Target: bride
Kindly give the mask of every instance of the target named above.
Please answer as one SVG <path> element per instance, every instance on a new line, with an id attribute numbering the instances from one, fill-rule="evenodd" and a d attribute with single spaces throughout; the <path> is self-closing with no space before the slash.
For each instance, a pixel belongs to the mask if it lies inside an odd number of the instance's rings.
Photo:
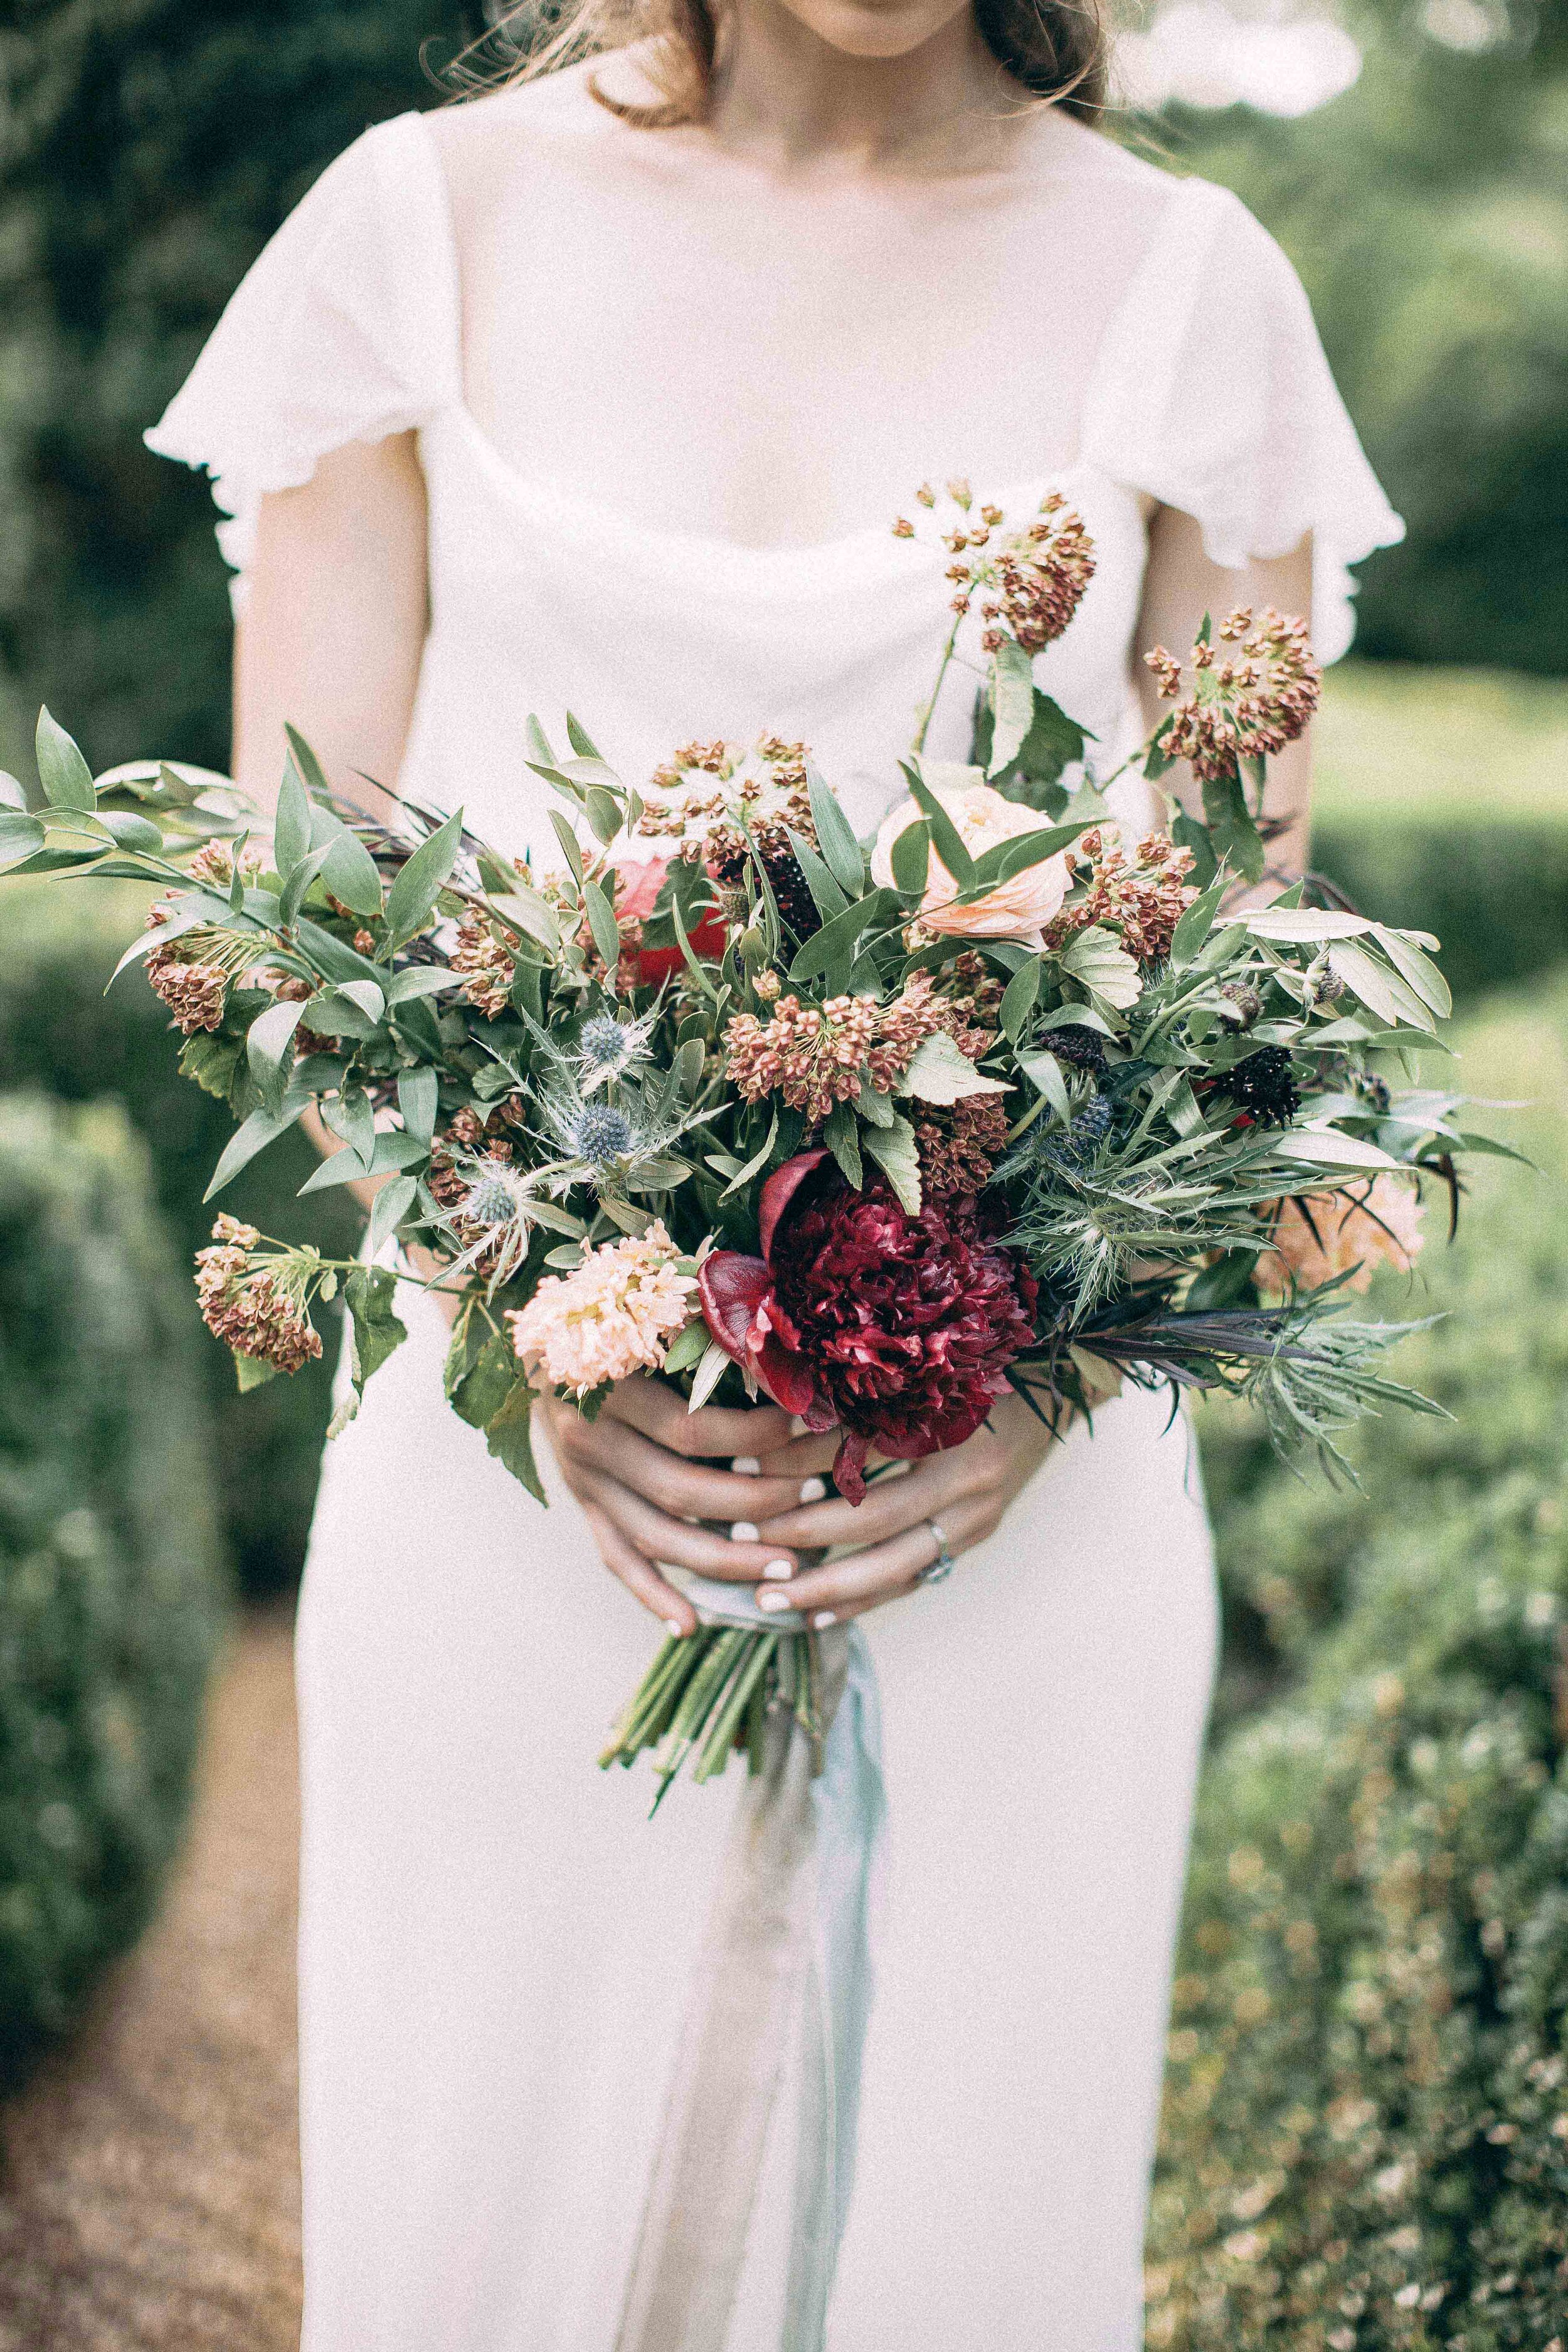
<path id="1" fill-rule="evenodd" d="M 1210 1548 L 1188 1433 L 1158 1399 L 1129 1392 L 1051 1447 L 1021 1407 L 849 1509 L 826 1484 L 832 1443 L 797 1436 L 778 1411 L 686 1412 L 659 1381 L 627 1382 L 593 1424 L 550 1407 L 552 1508 L 542 1513 L 442 1402 L 440 1311 L 408 1293 L 410 1336 L 327 1461 L 300 1615 L 304 1818 L 300 1964 L 307 2352 L 1133 2352 L 1171 1957 L 1215 1636 Z M 1338 399 L 1290 266 L 1234 197 L 1137 160 L 1104 134 L 1105 43 L 1082 0 L 637 0 L 611 24 L 592 0 L 530 73 L 477 100 L 373 129 L 321 177 L 247 277 L 152 446 L 211 470 L 238 592 L 236 772 L 259 794 L 276 786 L 287 717 L 343 780 L 361 771 L 468 815 L 483 835 L 550 862 L 545 793 L 526 766 L 526 714 L 555 731 L 569 702 L 634 782 L 691 735 L 805 738 L 864 832 L 888 805 L 946 617 L 942 558 L 889 533 L 919 483 L 960 472 L 1016 515 L 1059 486 L 1095 539 L 1097 577 L 1038 678 L 1093 730 L 1102 769 L 1142 732 L 1143 650 L 1242 602 L 1314 611 L 1321 656 L 1349 640 L 1348 562 L 1399 535 Z M 719 2109 L 761 2120 L 743 2163 L 721 2137 L 674 2195 L 667 2159 L 692 2019 L 723 2010 L 705 1942 L 742 1799 L 733 1781 L 679 1792 L 650 1827 L 640 1775 L 599 1776 L 590 1759 L 663 1622 L 690 1630 L 684 1570 L 860 1622 L 861 1836 L 846 1881 L 870 1958 L 825 2043 L 803 1963 L 780 2045 L 731 1997 Z M 1302 746 L 1276 763 L 1282 862 L 1300 856 L 1308 782 Z M 956 684 L 937 707 L 927 751 L 967 756 L 969 702 Z M 1138 781 L 1117 803 L 1128 826 L 1152 821 Z"/>

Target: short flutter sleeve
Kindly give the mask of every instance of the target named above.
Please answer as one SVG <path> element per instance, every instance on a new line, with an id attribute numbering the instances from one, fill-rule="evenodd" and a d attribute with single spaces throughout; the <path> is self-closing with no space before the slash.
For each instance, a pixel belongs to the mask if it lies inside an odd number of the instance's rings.
<path id="1" fill-rule="evenodd" d="M 1300 279 L 1277 243 L 1231 192 L 1197 180 L 1176 188 L 1103 351 L 1086 423 L 1086 457 L 1116 478 L 1195 519 L 1210 558 L 1227 568 L 1289 553 L 1312 533 L 1314 572 L 1313 641 L 1320 659 L 1333 660 L 1347 649 L 1353 633 L 1353 562 L 1404 537 L 1404 527 L 1372 471 L 1331 374 Z"/>
<path id="2" fill-rule="evenodd" d="M 219 547 L 237 573 L 237 604 L 264 494 L 305 484 L 324 455 L 354 441 L 373 442 L 423 424 L 461 392 L 455 275 L 438 158 L 421 118 L 407 114 L 364 133 L 326 170 L 267 245 L 236 290 L 184 384 L 145 442 L 155 452 L 208 470 L 220 512 Z"/>

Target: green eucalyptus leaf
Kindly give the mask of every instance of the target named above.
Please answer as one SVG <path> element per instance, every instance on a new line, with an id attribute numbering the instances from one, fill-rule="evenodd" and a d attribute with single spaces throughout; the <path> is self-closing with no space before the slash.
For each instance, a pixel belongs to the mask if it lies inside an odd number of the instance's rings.
<path id="1" fill-rule="evenodd" d="M 252 1023 L 247 1034 L 246 1049 L 251 1073 L 265 1106 L 275 1114 L 279 1108 L 287 1083 L 287 1060 L 293 1035 L 303 1012 L 301 1003 L 279 1001 Z"/>
<path id="2" fill-rule="evenodd" d="M 45 825 L 36 817 L 6 806 L 0 808 L 0 866 L 7 866 L 42 851 L 46 839 Z M 137 946 L 146 951 L 140 940 Z"/>
<path id="3" fill-rule="evenodd" d="M 584 884 L 584 895 L 593 938 L 613 983 L 620 957 L 620 937 L 613 908 L 607 894 L 598 882 L 588 881 Z"/>

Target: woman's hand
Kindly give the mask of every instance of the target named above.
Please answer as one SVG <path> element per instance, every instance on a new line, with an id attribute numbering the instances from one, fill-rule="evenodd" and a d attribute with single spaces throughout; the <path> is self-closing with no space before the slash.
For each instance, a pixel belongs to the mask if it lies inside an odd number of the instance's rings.
<path id="1" fill-rule="evenodd" d="M 913 1464 L 907 1475 L 879 1478 L 858 1507 L 837 1498 L 791 1507 L 759 1524 L 763 1545 L 782 1551 L 856 1545 L 855 1554 L 769 1588 L 758 1597 L 762 1609 L 797 1609 L 817 1628 L 852 1618 L 913 1591 L 940 1553 L 930 1522 L 940 1525 L 953 1558 L 989 1538 L 1014 1500 L 1058 1443 L 1021 1399 L 1011 1395 L 994 1407 L 986 1424 L 962 1445 Z M 804 1438 L 763 1460 L 763 1482 L 769 1491 L 829 1467 L 838 1439 L 834 1432 L 825 1438 Z"/>
<path id="2" fill-rule="evenodd" d="M 680 1392 L 662 1379 L 637 1377 L 618 1384 L 592 1423 L 569 1404 L 546 1399 L 542 1407 L 561 1475 L 583 1507 L 606 1567 L 675 1634 L 690 1634 L 699 1622 L 690 1602 L 658 1571 L 657 1560 L 687 1567 L 707 1577 L 752 1584 L 794 1577 L 800 1563 L 789 1544 L 760 1538 L 757 1522 L 799 1506 L 804 1489 L 821 1495 L 822 1479 L 785 1467 L 766 1477 L 756 1474 L 763 1455 L 786 1455 L 793 1424 L 787 1413 L 771 1405 L 746 1412 L 705 1408 L 690 1413 Z M 740 1530 L 735 1538 L 691 1523 L 700 1520 L 725 1522 Z"/>

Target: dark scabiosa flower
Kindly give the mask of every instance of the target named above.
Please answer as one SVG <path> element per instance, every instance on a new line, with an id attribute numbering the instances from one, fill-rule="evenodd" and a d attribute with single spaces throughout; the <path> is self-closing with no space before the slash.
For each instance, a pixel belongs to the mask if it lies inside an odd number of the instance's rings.
<path id="1" fill-rule="evenodd" d="M 1292 1120 L 1300 1106 L 1300 1092 L 1293 1073 L 1291 1056 L 1287 1048 L 1270 1045 L 1259 1048 L 1217 1079 L 1218 1089 L 1259 1124 L 1286 1126 Z"/>
<path id="2" fill-rule="evenodd" d="M 1094 1030 L 1076 1023 L 1064 1024 L 1047 1033 L 1041 1042 L 1060 1061 L 1097 1076 L 1104 1073 L 1107 1066 L 1103 1040 Z"/>
<path id="3" fill-rule="evenodd" d="M 851 1192 L 838 1179 L 827 1154 L 815 1150 L 786 1162 L 764 1186 L 759 1220 L 763 1256 L 715 1252 L 699 1273 L 704 1315 L 713 1337 L 775 1401 L 818 1430 L 838 1424 L 844 1433 L 834 1471 L 840 1489 L 852 1503 L 864 1498 L 864 1465 L 872 1447 L 890 1457 L 913 1460 L 962 1443 L 977 1429 L 1006 1386 L 1006 1368 L 1033 1340 L 1037 1286 L 1022 1261 L 995 1244 L 968 1197 L 933 1203 L 911 1217 L 882 1185 Z"/>

